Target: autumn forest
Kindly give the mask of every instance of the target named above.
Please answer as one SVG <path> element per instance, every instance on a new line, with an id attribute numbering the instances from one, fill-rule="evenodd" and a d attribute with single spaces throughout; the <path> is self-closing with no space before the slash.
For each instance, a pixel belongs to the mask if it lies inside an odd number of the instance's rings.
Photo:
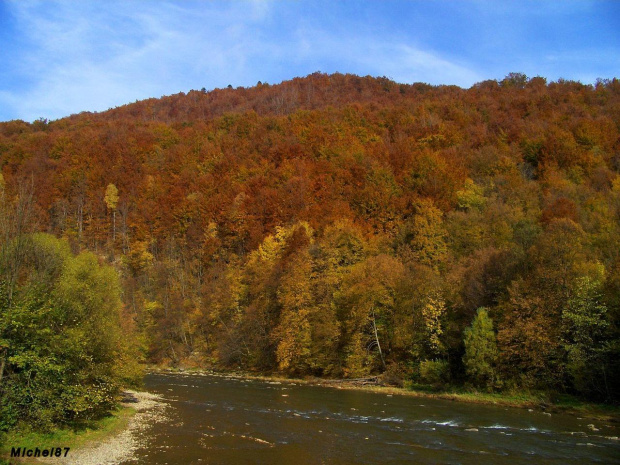
<path id="1" fill-rule="evenodd" d="M 97 353 L 75 353 L 75 366 L 85 367 L 84 360 L 99 360 L 107 369 L 83 374 L 89 379 L 129 379 L 137 372 L 130 359 L 165 366 L 238 369 L 300 377 L 357 378 L 380 374 L 388 382 L 467 386 L 488 391 L 527 389 L 567 393 L 598 401 L 617 401 L 620 393 L 620 83 L 616 78 L 591 85 L 513 73 L 501 80 L 482 81 L 470 88 L 395 83 L 391 79 L 316 73 L 276 85 L 259 83 L 254 87 L 201 90 L 137 102 L 100 113 L 83 113 L 55 121 L 0 122 L 0 161 L 2 272 L 0 291 L 0 350 L 3 378 L 24 384 L 25 373 L 44 372 L 59 379 L 65 375 L 57 359 L 63 345 L 53 357 L 27 341 L 53 338 L 41 329 L 57 307 L 77 309 L 91 329 L 82 333 L 67 329 L 67 337 L 86 337 L 94 331 L 113 337 L 98 337 Z M 15 412 L 22 408 L 16 388 L 2 408 Z M 41 290 L 34 284 L 42 275 L 51 287 Z M 91 290 L 73 291 L 87 281 L 93 283 Z M 108 393 L 101 391 L 100 405 L 109 405 Z M 70 323 L 51 332 L 61 334 Z M 88 304 L 67 304 L 83 298 Z M 11 383 L 0 385 L 9 394 Z"/>

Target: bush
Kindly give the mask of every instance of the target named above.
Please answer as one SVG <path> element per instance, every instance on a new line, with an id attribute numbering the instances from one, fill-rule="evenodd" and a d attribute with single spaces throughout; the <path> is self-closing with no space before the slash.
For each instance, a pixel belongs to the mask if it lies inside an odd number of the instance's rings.
<path id="1" fill-rule="evenodd" d="M 407 377 L 407 370 L 403 365 L 398 363 L 393 362 L 388 364 L 387 368 L 381 377 L 383 383 L 387 385 L 399 387 L 404 387 L 404 381 Z"/>
<path id="2" fill-rule="evenodd" d="M 120 284 L 116 272 L 110 267 L 100 263 L 96 256 L 87 252 L 74 256 L 67 243 L 45 234 L 36 234 L 28 238 L 27 246 L 21 258 L 20 282 L 9 295 L 7 281 L 0 280 L 0 341 L 4 354 L 3 378 L 0 387 L 0 430 L 9 430 L 21 422 L 35 430 L 44 431 L 59 425 L 98 418 L 106 414 L 114 407 L 123 379 L 135 375 L 122 368 L 127 343 L 122 340 L 120 328 Z M 11 249 L 6 247 L 2 263 L 10 262 Z"/>
<path id="3" fill-rule="evenodd" d="M 444 360 L 426 360 L 421 362 L 419 367 L 420 377 L 422 382 L 436 386 L 442 385 L 448 383 L 450 379 L 450 371 L 448 362 Z"/>

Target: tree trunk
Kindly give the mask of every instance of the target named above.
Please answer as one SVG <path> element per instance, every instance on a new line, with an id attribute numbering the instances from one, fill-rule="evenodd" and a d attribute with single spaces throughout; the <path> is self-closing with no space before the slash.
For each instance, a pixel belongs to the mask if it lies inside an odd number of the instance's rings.
<path id="1" fill-rule="evenodd" d="M 384 358 L 380 344 L 378 336 L 378 333 L 375 318 L 374 308 L 373 307 L 372 314 L 372 320 L 375 337 L 375 338 L 382 363 L 384 369 L 386 369 L 386 366 Z"/>
<path id="2" fill-rule="evenodd" d="M 5 352 L 4 348 L 0 354 L 1 358 L 0 365 L 0 386 L 2 383 L 3 375 L 5 367 L 6 359 Z"/>

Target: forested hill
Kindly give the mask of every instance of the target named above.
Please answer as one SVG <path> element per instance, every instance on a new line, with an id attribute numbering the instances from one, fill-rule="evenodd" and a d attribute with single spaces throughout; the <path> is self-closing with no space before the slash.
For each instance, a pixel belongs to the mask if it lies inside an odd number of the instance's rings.
<path id="1" fill-rule="evenodd" d="M 420 82 L 412 85 L 396 83 L 385 77 L 379 78 L 362 77 L 351 75 L 314 73 L 304 78 L 297 78 L 274 85 L 258 82 L 255 87 L 247 88 L 240 87 L 236 88 L 229 87 L 208 92 L 204 89 L 191 91 L 157 99 L 149 99 L 113 109 L 97 116 L 107 119 L 141 119 L 147 121 L 156 120 L 169 123 L 208 119 L 221 116 L 227 113 L 243 113 L 254 110 L 260 116 L 288 115 L 298 110 L 311 110 L 322 109 L 329 106 L 338 107 L 353 103 L 373 103 L 377 106 L 384 106 L 402 103 L 406 100 L 415 100 L 429 91 L 438 92 L 438 88 Z M 451 92 L 463 90 L 455 86 L 441 86 Z M 518 80 L 522 76 L 514 74 L 514 78 Z"/>
<path id="2" fill-rule="evenodd" d="M 7 208 L 32 191 L 35 206 L 31 228 L 67 239 L 75 250 L 86 249 L 106 258 L 121 274 L 125 320 L 149 362 L 167 364 L 239 367 L 298 375 L 358 377 L 378 373 L 437 385 L 467 383 L 488 389 L 541 388 L 576 393 L 599 399 L 619 398 L 620 375 L 620 80 L 601 80 L 594 86 L 512 74 L 500 81 L 484 81 L 469 88 L 398 84 L 388 79 L 317 73 L 276 85 L 196 91 L 142 101 L 97 114 L 83 113 L 53 122 L 0 122 L 0 164 Z"/>

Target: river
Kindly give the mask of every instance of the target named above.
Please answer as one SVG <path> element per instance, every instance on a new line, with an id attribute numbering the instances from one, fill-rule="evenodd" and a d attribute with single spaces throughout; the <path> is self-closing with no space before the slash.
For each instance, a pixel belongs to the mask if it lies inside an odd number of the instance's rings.
<path id="1" fill-rule="evenodd" d="M 168 404 L 167 421 L 156 424 L 140 433 L 145 446 L 135 452 L 135 458 L 123 464 L 159 465 L 222 464 L 460 464 L 607 464 L 620 463 L 619 426 L 561 414 L 548 415 L 543 412 L 370 392 L 219 376 L 179 374 L 150 374 L 145 379 L 146 390 L 163 396 Z"/>

